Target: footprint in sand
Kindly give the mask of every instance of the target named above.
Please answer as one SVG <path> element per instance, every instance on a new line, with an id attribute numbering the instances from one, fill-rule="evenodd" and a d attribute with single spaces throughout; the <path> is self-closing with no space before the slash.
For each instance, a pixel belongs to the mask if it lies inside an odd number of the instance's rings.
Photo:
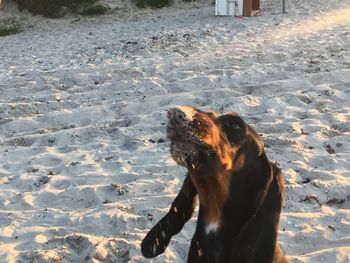
<path id="1" fill-rule="evenodd" d="M 63 162 L 63 160 L 54 155 L 50 154 L 39 154 L 31 159 L 29 162 L 30 165 L 48 167 L 56 167 L 62 164 Z"/>
<path id="2" fill-rule="evenodd" d="M 129 253 L 130 247 L 130 245 L 126 242 L 122 240 L 110 240 L 109 243 L 110 251 L 111 249 L 110 260 L 113 262 L 127 263 L 130 259 Z"/>
<path id="3" fill-rule="evenodd" d="M 22 259 L 29 262 L 90 262 L 92 258 L 95 253 L 95 247 L 92 243 L 88 238 L 78 234 L 73 234 L 65 237 L 59 238 L 54 238 L 46 240 L 43 244 L 44 249 L 27 252 L 22 252 L 21 255 Z M 44 239 L 48 239 L 44 236 L 36 236 L 37 241 L 41 241 Z"/>
<path id="4" fill-rule="evenodd" d="M 11 139 L 6 142 L 5 145 L 16 147 L 20 146 L 24 147 L 28 147 L 32 146 L 35 142 L 35 139 L 30 137 L 18 137 L 20 138 Z"/>

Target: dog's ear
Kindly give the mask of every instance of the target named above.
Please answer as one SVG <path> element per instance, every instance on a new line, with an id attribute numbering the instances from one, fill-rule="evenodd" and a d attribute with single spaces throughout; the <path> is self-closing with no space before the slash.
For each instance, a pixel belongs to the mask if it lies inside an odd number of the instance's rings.
<path id="1" fill-rule="evenodd" d="M 244 141 L 250 140 L 256 147 L 254 155 L 260 156 L 264 151 L 264 145 L 260 137 L 249 125 L 245 123 L 243 119 L 234 112 L 229 113 L 225 114 L 218 117 L 219 122 L 221 125 L 222 129 L 225 133 L 230 143 L 239 146 L 244 143 Z"/>
<path id="2" fill-rule="evenodd" d="M 257 155 L 260 156 L 264 153 L 264 144 L 260 136 L 249 126 L 248 127 L 248 134 L 249 138 L 254 141 L 255 146 L 256 144 Z"/>
<path id="3" fill-rule="evenodd" d="M 233 112 L 232 112 L 225 114 L 218 117 L 217 119 L 221 126 L 222 131 L 224 131 L 227 137 L 227 138 L 231 144 L 239 145 L 244 138 L 246 137 L 248 126 L 243 120 L 243 119 Z"/>

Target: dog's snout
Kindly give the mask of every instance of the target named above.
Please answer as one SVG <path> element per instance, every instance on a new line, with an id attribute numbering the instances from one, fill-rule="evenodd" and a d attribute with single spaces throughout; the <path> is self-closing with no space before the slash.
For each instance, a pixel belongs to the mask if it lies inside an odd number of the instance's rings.
<path id="1" fill-rule="evenodd" d="M 167 115 L 168 119 L 168 120 L 172 120 L 177 122 L 181 121 L 180 122 L 185 120 L 187 119 L 186 117 L 186 113 L 181 110 L 177 108 L 174 108 L 169 110 Z"/>
<path id="2" fill-rule="evenodd" d="M 172 120 L 178 122 L 188 121 L 192 121 L 196 112 L 194 108 L 185 106 L 179 106 L 169 110 L 167 114 L 168 120 Z"/>

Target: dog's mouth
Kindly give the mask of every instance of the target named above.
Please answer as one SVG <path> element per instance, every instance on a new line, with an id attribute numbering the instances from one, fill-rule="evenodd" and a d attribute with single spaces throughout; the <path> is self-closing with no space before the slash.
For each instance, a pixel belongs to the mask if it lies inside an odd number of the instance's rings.
<path id="1" fill-rule="evenodd" d="M 168 113 L 167 136 L 171 142 L 170 150 L 172 157 L 175 161 L 178 164 L 192 170 L 199 170 L 203 157 L 216 155 L 212 146 L 206 142 L 211 124 L 208 120 L 202 118 L 195 109 L 188 107 L 175 107 L 177 108 L 170 109 Z"/>

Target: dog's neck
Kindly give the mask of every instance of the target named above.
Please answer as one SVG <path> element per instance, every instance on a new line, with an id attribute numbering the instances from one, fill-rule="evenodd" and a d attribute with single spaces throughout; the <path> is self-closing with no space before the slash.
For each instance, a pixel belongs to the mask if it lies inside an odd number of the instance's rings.
<path id="1" fill-rule="evenodd" d="M 230 176 L 221 173 L 214 175 L 206 175 L 194 176 L 190 175 L 193 183 L 197 191 L 204 218 L 206 233 L 215 232 L 219 230 L 222 223 L 223 212 L 223 208 L 229 195 Z"/>

